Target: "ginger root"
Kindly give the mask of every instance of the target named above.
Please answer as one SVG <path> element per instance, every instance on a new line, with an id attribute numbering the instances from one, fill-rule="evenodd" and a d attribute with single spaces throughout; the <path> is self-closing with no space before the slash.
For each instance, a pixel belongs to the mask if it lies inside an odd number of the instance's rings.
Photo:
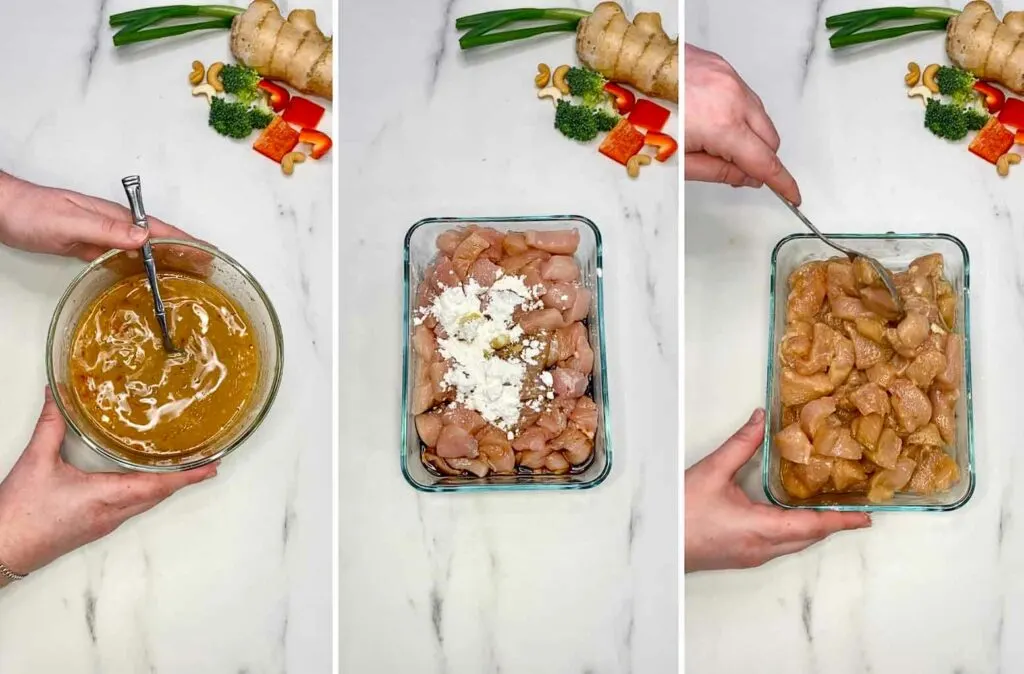
<path id="1" fill-rule="evenodd" d="M 949 57 L 956 65 L 982 79 L 993 80 L 1018 93 L 1024 93 L 1024 11 L 1008 11 L 1000 22 L 989 2 L 974 0 L 966 5 L 960 14 L 950 19 L 947 28 L 946 50 Z"/>
<path id="2" fill-rule="evenodd" d="M 331 100 L 333 93 L 333 77 L 332 72 L 333 42 L 317 27 L 315 13 L 311 10 L 292 10 L 285 20 L 272 0 L 254 0 L 244 12 L 232 20 L 230 43 L 232 53 L 239 62 L 254 69 L 266 78 L 281 80 L 302 92 Z"/>
<path id="3" fill-rule="evenodd" d="M 678 39 L 670 39 L 662 26 L 660 14 L 653 12 L 639 12 L 630 23 L 621 6 L 615 2 L 600 2 L 591 14 L 580 21 L 577 28 L 576 52 L 581 62 L 610 80 L 628 84 L 647 95 L 678 102 Z"/>

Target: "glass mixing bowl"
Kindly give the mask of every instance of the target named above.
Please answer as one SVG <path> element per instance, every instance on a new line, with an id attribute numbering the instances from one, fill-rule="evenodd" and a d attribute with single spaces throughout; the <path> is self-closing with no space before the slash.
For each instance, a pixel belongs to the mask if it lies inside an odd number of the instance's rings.
<path id="1" fill-rule="evenodd" d="M 250 319 L 260 353 L 260 369 L 253 394 L 247 408 L 235 423 L 189 455 L 169 458 L 125 447 L 106 436 L 80 411 L 68 384 L 71 343 L 81 317 L 96 298 L 118 281 L 144 272 L 139 251 L 110 251 L 93 261 L 75 277 L 57 304 L 49 328 L 46 349 L 47 378 L 56 402 L 69 427 L 95 452 L 126 469 L 150 472 L 171 472 L 192 469 L 218 460 L 230 453 L 251 435 L 265 418 L 276 396 L 282 375 L 283 359 L 283 336 L 277 315 L 270 300 L 260 285 L 242 265 L 216 248 L 199 242 L 170 239 L 152 239 L 151 244 L 158 271 L 183 273 L 202 279 L 224 292 Z"/>

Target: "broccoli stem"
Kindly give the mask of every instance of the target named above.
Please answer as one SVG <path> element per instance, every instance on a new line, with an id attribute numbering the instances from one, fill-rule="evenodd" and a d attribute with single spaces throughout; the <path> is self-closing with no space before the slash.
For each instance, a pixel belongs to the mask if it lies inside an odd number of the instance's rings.
<path id="1" fill-rule="evenodd" d="M 958 15 L 961 10 L 939 7 L 888 7 L 848 12 L 827 17 L 825 24 L 827 29 L 838 29 L 829 39 L 830 46 L 834 49 L 860 44 L 891 39 L 918 32 L 945 30 L 950 19 Z M 878 24 L 891 21 L 904 22 L 910 20 L 923 20 L 918 22 L 871 30 L 866 30 Z"/>
<path id="2" fill-rule="evenodd" d="M 575 31 L 580 20 L 590 15 L 590 11 L 569 8 L 551 9 L 520 8 L 486 12 L 460 17 L 455 21 L 456 29 L 468 31 L 459 40 L 461 49 L 465 49 L 520 40 L 551 32 L 568 32 Z M 494 32 L 499 28 L 515 22 L 555 22 L 542 25 Z"/>
<path id="3" fill-rule="evenodd" d="M 243 12 L 244 8 L 225 5 L 167 5 L 123 12 L 111 15 L 108 24 L 113 27 L 123 26 L 113 37 L 114 46 L 120 46 L 141 42 L 155 40 L 201 30 L 222 30 L 230 28 L 233 18 Z M 206 18 L 211 20 L 180 23 L 154 28 L 149 26 L 170 20 L 175 21 L 188 18 Z"/>

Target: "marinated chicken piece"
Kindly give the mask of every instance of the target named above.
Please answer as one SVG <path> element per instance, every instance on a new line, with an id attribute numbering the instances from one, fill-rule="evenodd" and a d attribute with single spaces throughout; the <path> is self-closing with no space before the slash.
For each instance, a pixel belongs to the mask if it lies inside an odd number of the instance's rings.
<path id="1" fill-rule="evenodd" d="M 589 439 L 593 440 L 595 435 L 598 421 L 598 411 L 596 403 L 589 396 L 583 396 L 578 399 L 572 411 L 569 416 L 569 421 L 572 426 L 580 431 Z"/>
<path id="2" fill-rule="evenodd" d="M 548 444 L 550 451 L 561 451 L 568 462 L 574 466 L 583 465 L 591 455 L 593 448 L 593 442 L 576 428 L 569 427 L 560 435 Z"/>
<path id="3" fill-rule="evenodd" d="M 571 465 L 561 453 L 557 452 L 553 452 L 545 458 L 544 468 L 555 474 L 563 474 L 568 473 L 571 469 Z"/>
<path id="4" fill-rule="evenodd" d="M 795 363 L 794 368 L 798 374 L 805 376 L 813 375 L 827 370 L 833 358 L 835 350 L 836 333 L 828 326 L 820 322 L 814 324 L 812 342 L 810 352 L 806 358 Z"/>
<path id="5" fill-rule="evenodd" d="M 536 422 L 537 427 L 544 431 L 547 440 L 549 440 L 558 436 L 565 430 L 568 420 L 568 413 L 559 405 L 553 403 L 547 405 Z"/>
<path id="6" fill-rule="evenodd" d="M 863 448 L 852 436 L 849 428 L 826 425 L 818 431 L 814 440 L 813 447 L 815 453 L 824 456 L 854 460 L 860 460 L 863 454 Z"/>
<path id="7" fill-rule="evenodd" d="M 477 440 L 461 426 L 453 424 L 443 425 L 437 439 L 436 452 L 437 456 L 444 459 L 461 458 L 476 458 L 479 452 Z"/>
<path id="8" fill-rule="evenodd" d="M 861 370 L 854 369 L 847 378 L 845 382 L 833 391 L 832 396 L 836 400 L 837 411 L 854 412 L 856 408 L 849 396 L 867 381 L 866 377 Z"/>
<path id="9" fill-rule="evenodd" d="M 783 458 L 798 464 L 805 464 L 809 462 L 813 447 L 808 437 L 801 428 L 800 423 L 794 423 L 777 432 L 774 439 L 776 445 L 779 449 L 780 454 Z"/>
<path id="10" fill-rule="evenodd" d="M 415 353 L 422 363 L 428 364 L 433 362 L 438 359 L 437 342 L 433 331 L 429 328 L 422 324 L 414 328 L 413 333 L 412 342 Z"/>
<path id="11" fill-rule="evenodd" d="M 521 433 L 511 442 L 512 446 L 515 451 L 520 452 L 530 451 L 540 453 L 546 453 L 547 435 L 544 430 L 536 426 L 532 426 Z"/>
<path id="12" fill-rule="evenodd" d="M 476 260 L 470 268 L 468 276 L 482 287 L 490 287 L 504 273 L 501 267 L 500 267 L 491 260 L 481 257 Z"/>
<path id="13" fill-rule="evenodd" d="M 517 459 L 519 467 L 528 468 L 535 471 L 545 467 L 546 461 L 551 452 L 546 449 L 542 451 L 534 451 L 530 450 L 521 452 L 517 454 Z"/>
<path id="14" fill-rule="evenodd" d="M 545 335 L 541 335 L 540 338 L 545 340 L 546 349 L 545 354 L 545 366 L 549 368 L 560 362 L 564 361 L 575 354 L 577 336 L 575 330 L 570 326 L 561 328 L 556 329 Z"/>
<path id="15" fill-rule="evenodd" d="M 895 379 L 902 375 L 902 373 L 891 359 L 890 361 L 876 364 L 867 370 L 867 376 L 868 380 L 885 389 L 889 387 Z"/>
<path id="16" fill-rule="evenodd" d="M 884 343 L 886 338 L 886 325 L 884 321 L 879 318 L 873 317 L 862 317 L 855 319 L 855 328 L 859 334 L 875 343 L 880 345 Z"/>
<path id="17" fill-rule="evenodd" d="M 542 301 L 545 307 L 552 308 L 562 311 L 569 309 L 574 305 L 577 293 L 577 286 L 569 282 L 554 282 L 548 286 L 546 294 L 542 297 Z"/>
<path id="18" fill-rule="evenodd" d="M 461 471 L 451 468 L 445 460 L 430 452 L 422 452 L 422 459 L 424 463 L 435 468 L 440 474 L 452 477 L 457 477 L 462 475 Z"/>
<path id="19" fill-rule="evenodd" d="M 950 391 L 958 389 L 962 378 L 963 358 L 963 344 L 961 336 L 951 332 L 947 338 L 945 354 L 946 358 L 946 368 L 936 376 L 935 385 L 942 390 Z"/>
<path id="20" fill-rule="evenodd" d="M 831 397 L 822 397 L 807 403 L 802 408 L 799 415 L 799 425 L 807 439 L 813 439 L 818 431 L 822 426 L 826 419 L 836 411 L 835 400 Z M 806 463 L 806 461 L 797 461 L 800 463 Z M 796 461 L 796 459 L 790 459 Z"/>
<path id="21" fill-rule="evenodd" d="M 486 461 L 479 459 L 473 459 L 457 457 L 446 459 L 449 466 L 455 470 L 468 472 L 480 478 L 485 477 L 489 472 L 489 466 Z"/>
<path id="22" fill-rule="evenodd" d="M 479 413 L 461 404 L 455 404 L 447 407 L 442 411 L 441 416 L 444 425 L 454 425 L 458 426 L 466 431 L 470 434 L 475 434 L 481 429 L 485 427 L 487 423 Z"/>
<path id="23" fill-rule="evenodd" d="M 956 323 L 957 298 L 951 295 L 949 296 L 940 296 L 937 300 L 939 314 L 942 321 L 942 326 L 948 328 Z"/>
<path id="24" fill-rule="evenodd" d="M 794 367 L 795 363 L 806 359 L 811 351 L 814 327 L 811 323 L 803 321 L 796 321 L 787 326 L 786 333 L 781 340 L 781 356 L 786 365 Z"/>
<path id="25" fill-rule="evenodd" d="M 515 474 L 515 453 L 510 444 L 506 443 L 504 444 L 479 444 L 479 450 L 481 459 L 487 462 L 491 471 L 496 474 Z"/>
<path id="26" fill-rule="evenodd" d="M 523 255 L 530 249 L 529 245 L 524 234 L 517 232 L 509 232 L 504 237 L 502 243 L 502 250 L 507 256 L 512 257 Z"/>
<path id="27" fill-rule="evenodd" d="M 859 370 L 866 370 L 881 362 L 885 359 L 885 352 L 879 344 L 861 335 L 852 325 L 847 325 L 847 332 L 853 343 L 855 356 L 855 367 Z"/>
<path id="28" fill-rule="evenodd" d="M 532 248 L 521 254 L 504 258 L 500 263 L 506 274 L 519 274 L 524 267 L 530 263 L 547 260 L 551 255 L 543 251 Z"/>
<path id="29" fill-rule="evenodd" d="M 895 415 L 901 426 L 907 433 L 912 433 L 925 424 L 931 419 L 932 411 L 931 404 L 927 396 L 908 379 L 901 378 L 896 380 L 890 385 L 891 402 Z"/>
<path id="30" fill-rule="evenodd" d="M 833 385 L 827 374 L 821 373 L 806 377 L 788 368 L 782 368 L 780 390 L 783 404 L 787 406 L 801 405 L 831 393 L 833 389 Z"/>
<path id="31" fill-rule="evenodd" d="M 781 425 L 784 427 L 794 423 L 798 423 L 800 419 L 800 414 L 802 410 L 802 407 L 783 406 L 781 418 Z"/>
<path id="32" fill-rule="evenodd" d="M 894 301 L 892 296 L 886 288 L 872 287 L 866 287 L 861 289 L 860 294 L 863 305 L 866 310 L 879 317 L 886 320 L 894 320 L 898 318 L 900 314 L 899 310 Z"/>
<path id="33" fill-rule="evenodd" d="M 485 227 L 477 230 L 476 233 L 488 241 L 489 245 L 480 255 L 486 258 L 493 262 L 498 262 L 504 257 L 503 246 L 505 235 L 493 228 Z"/>
<path id="34" fill-rule="evenodd" d="M 827 274 L 825 264 L 820 262 L 813 262 L 801 266 L 790 275 L 789 280 L 790 291 L 787 303 L 787 321 L 812 320 L 821 308 L 827 292 Z"/>
<path id="35" fill-rule="evenodd" d="M 918 386 L 924 389 L 930 387 L 935 377 L 946 370 L 946 358 L 941 352 L 934 350 L 926 350 L 919 355 L 910 363 L 905 372 L 905 376 Z"/>
<path id="36" fill-rule="evenodd" d="M 865 453 L 876 450 L 878 446 L 879 439 L 883 429 L 883 417 L 878 414 L 870 414 L 868 415 L 855 418 L 851 424 L 851 431 L 855 440 L 865 447 Z"/>
<path id="37" fill-rule="evenodd" d="M 440 412 L 435 409 L 429 412 L 416 415 L 415 420 L 415 425 L 417 433 L 423 444 L 428 447 L 433 447 L 435 446 L 443 424 Z"/>
<path id="38" fill-rule="evenodd" d="M 545 280 L 559 282 L 570 282 L 577 281 L 580 277 L 580 271 L 575 259 L 569 256 L 554 255 L 541 264 L 540 269 L 541 277 Z"/>
<path id="39" fill-rule="evenodd" d="M 860 413 L 865 416 L 875 414 L 884 417 L 889 414 L 890 410 L 889 398 L 886 391 L 876 384 L 870 382 L 861 386 L 850 394 L 850 399 L 857 408 Z"/>
<path id="40" fill-rule="evenodd" d="M 876 449 L 865 451 L 865 455 L 867 459 L 879 467 L 887 469 L 892 469 L 896 468 L 902 449 L 902 441 L 894 431 L 889 428 L 883 428 L 879 436 Z"/>
<path id="41" fill-rule="evenodd" d="M 873 475 L 869 483 L 868 500 L 875 503 L 879 503 L 891 500 L 896 492 L 902 490 L 909 482 L 916 466 L 915 462 L 908 458 L 900 458 L 894 468 L 881 470 Z"/>
<path id="42" fill-rule="evenodd" d="M 857 296 L 858 291 L 852 263 L 847 260 L 834 259 L 827 262 L 827 296 L 830 302 L 834 302 L 837 298 L 845 296 Z"/>
<path id="43" fill-rule="evenodd" d="M 444 289 L 457 286 L 460 281 L 450 260 L 446 257 L 442 257 L 425 270 L 424 278 L 419 287 L 417 295 L 417 307 L 422 309 L 429 306 L 433 301 Z"/>
<path id="44" fill-rule="evenodd" d="M 854 275 L 856 281 L 859 286 L 873 286 L 882 285 L 882 282 L 874 268 L 867 260 L 861 257 L 857 257 L 853 262 Z"/>
<path id="45" fill-rule="evenodd" d="M 960 472 L 956 461 L 942 449 L 934 447 L 926 447 L 919 453 L 916 467 L 906 489 L 915 494 L 928 495 L 947 490 L 959 480 Z"/>
<path id="46" fill-rule="evenodd" d="M 543 294 L 546 290 L 548 283 L 543 277 L 541 271 L 542 265 L 547 263 L 545 261 L 535 260 L 528 263 L 521 268 L 517 274 L 522 277 L 524 283 L 527 287 L 537 289 L 540 294 Z"/>
<path id="47" fill-rule="evenodd" d="M 842 336 L 839 332 L 834 332 L 835 338 L 835 352 L 828 370 L 829 379 L 834 387 L 838 386 L 847 381 L 855 365 L 855 349 L 852 340 Z"/>
<path id="48" fill-rule="evenodd" d="M 878 317 L 873 312 L 866 308 L 862 300 L 857 298 L 845 297 L 836 298 L 838 299 L 830 304 L 831 313 L 837 318 L 846 321 L 855 321 L 859 318 L 866 318 L 870 319 Z"/>
<path id="49" fill-rule="evenodd" d="M 436 246 L 441 253 L 446 257 L 451 258 L 459 244 L 471 232 L 463 228 L 454 228 L 443 232 L 436 238 Z"/>
<path id="50" fill-rule="evenodd" d="M 563 318 L 561 312 L 556 309 L 550 308 L 530 311 L 523 315 L 519 322 L 520 326 L 526 335 L 534 335 L 543 330 L 551 330 L 563 327 Z"/>
<path id="51" fill-rule="evenodd" d="M 457 275 L 464 280 L 468 278 L 470 268 L 482 252 L 491 245 L 488 240 L 477 232 L 474 232 L 460 242 L 452 256 L 452 264 Z"/>
<path id="52" fill-rule="evenodd" d="M 536 231 L 532 230 L 525 232 L 525 238 L 528 245 L 534 248 L 556 255 L 571 255 L 576 252 L 580 241 L 579 231 L 574 229 L 546 231 Z"/>
<path id="53" fill-rule="evenodd" d="M 589 382 L 587 375 L 576 370 L 560 367 L 556 367 L 552 372 L 554 393 L 558 397 L 573 398 L 577 398 L 583 395 L 586 391 Z"/>
<path id="54" fill-rule="evenodd" d="M 564 364 L 566 368 L 588 375 L 592 373 L 595 358 L 595 354 L 590 345 L 586 327 L 580 322 L 576 322 L 569 326 L 567 334 L 571 341 L 569 356 L 565 359 Z"/>
<path id="55" fill-rule="evenodd" d="M 857 461 L 853 461 L 846 459 L 838 458 L 833 461 L 830 475 L 831 475 L 832 482 L 838 492 L 848 492 L 856 485 L 865 481 L 869 477 L 861 463 Z"/>
<path id="56" fill-rule="evenodd" d="M 943 447 L 945 443 L 937 426 L 933 423 L 929 423 L 907 436 L 907 441 L 908 445 L 918 445 L 934 447 Z"/>
<path id="57" fill-rule="evenodd" d="M 817 496 L 830 478 L 833 459 L 817 456 L 812 456 L 808 464 L 804 465 L 782 460 L 781 464 L 781 476 L 784 489 L 791 495 L 799 499 L 806 499 Z"/>
<path id="58" fill-rule="evenodd" d="M 911 350 L 915 349 L 923 343 L 930 333 L 930 325 L 926 317 L 917 313 L 908 313 L 899 324 L 896 330 L 896 334 L 901 345 L 906 348 Z"/>
<path id="59" fill-rule="evenodd" d="M 571 306 L 563 311 L 563 321 L 567 324 L 582 321 L 588 316 L 591 308 L 592 293 L 588 288 L 579 286 L 575 295 L 575 300 Z"/>
<path id="60" fill-rule="evenodd" d="M 960 394 L 956 391 L 948 392 L 933 388 L 930 395 L 930 401 L 932 405 L 932 421 L 939 431 L 943 439 L 947 445 L 952 445 L 956 439 L 955 407 Z"/>

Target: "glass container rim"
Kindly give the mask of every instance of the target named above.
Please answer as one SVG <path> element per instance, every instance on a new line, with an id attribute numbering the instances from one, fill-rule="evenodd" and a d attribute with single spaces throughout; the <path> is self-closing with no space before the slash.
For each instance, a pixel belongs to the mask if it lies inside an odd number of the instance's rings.
<path id="1" fill-rule="evenodd" d="M 950 512 L 960 509 L 972 499 L 976 489 L 972 379 L 970 312 L 970 257 L 967 247 L 959 237 L 948 233 L 901 233 L 890 231 L 885 233 L 828 233 L 825 238 L 861 240 L 946 240 L 960 248 L 964 263 L 962 292 L 964 300 L 964 377 L 966 384 L 965 399 L 968 445 L 966 478 L 968 482 L 966 492 L 956 501 L 945 504 L 802 504 L 786 503 L 776 498 L 770 486 L 771 416 L 770 404 L 775 373 L 775 322 L 777 257 L 783 246 L 793 240 L 819 238 L 811 232 L 792 233 L 779 240 L 772 251 L 769 279 L 769 286 L 767 375 L 765 393 L 764 438 L 762 442 L 762 488 L 767 499 L 775 506 L 790 510 L 804 510 L 862 512 Z"/>
<path id="2" fill-rule="evenodd" d="M 254 290 L 268 312 L 274 337 L 276 361 L 267 398 L 248 427 L 235 439 L 215 453 L 197 460 L 173 465 L 155 465 L 139 464 L 106 449 L 91 439 L 76 423 L 65 407 L 60 396 L 54 393 L 53 398 L 68 427 L 93 451 L 122 468 L 133 471 L 148 473 L 165 473 L 182 472 L 198 468 L 220 460 L 235 450 L 259 428 L 267 416 L 278 394 L 283 373 L 284 355 L 283 331 L 274 305 L 262 286 L 248 270 L 235 259 L 218 248 L 197 240 L 169 238 L 150 238 L 151 245 L 167 244 L 195 248 L 224 262 L 241 276 Z M 80 283 L 105 262 L 118 256 L 130 253 L 135 250 L 111 249 L 87 264 L 70 282 L 60 298 L 53 312 L 48 330 L 46 344 L 46 372 L 48 385 L 51 391 L 57 391 L 58 385 L 53 367 L 53 351 L 56 338 L 57 324 L 67 302 Z"/>
<path id="3" fill-rule="evenodd" d="M 606 332 L 604 318 L 603 266 L 603 242 L 600 230 L 594 222 L 585 216 L 570 214 L 551 215 L 485 216 L 476 217 L 460 216 L 427 217 L 415 222 L 406 232 L 403 245 L 403 360 L 402 376 L 400 468 L 405 481 L 420 493 L 494 493 L 536 491 L 557 491 L 576 492 L 595 488 L 605 482 L 611 471 L 613 462 L 613 444 L 611 432 L 610 405 L 607 384 Z M 452 225 L 490 223 L 495 224 L 505 223 L 512 224 L 531 222 L 576 222 L 584 225 L 594 234 L 596 268 L 595 289 L 598 320 L 597 330 L 601 338 L 599 361 L 603 382 L 601 398 L 605 433 L 605 466 L 592 480 L 576 483 L 541 483 L 519 482 L 504 484 L 479 483 L 467 480 L 464 484 L 429 485 L 419 482 L 410 473 L 407 466 L 409 457 L 405 448 L 409 431 L 408 414 L 408 388 L 411 324 L 409 305 L 412 280 L 410 276 L 410 247 L 413 234 L 421 227 L 432 224 L 448 224 Z"/>

